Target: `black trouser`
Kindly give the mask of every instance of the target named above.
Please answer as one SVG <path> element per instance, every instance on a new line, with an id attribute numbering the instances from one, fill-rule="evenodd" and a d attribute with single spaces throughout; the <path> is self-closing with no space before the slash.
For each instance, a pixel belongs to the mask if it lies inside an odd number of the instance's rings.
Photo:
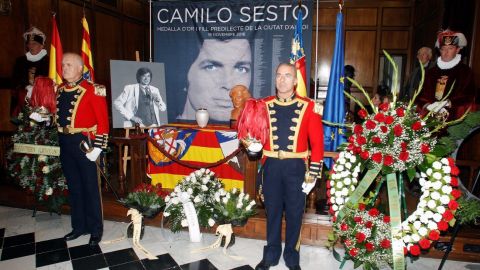
<path id="1" fill-rule="evenodd" d="M 103 227 L 102 208 L 98 181 L 97 176 L 97 168 L 95 163 L 89 160 L 79 146 L 82 140 L 87 141 L 87 137 L 81 134 L 59 134 L 60 158 L 63 172 L 67 181 L 69 192 L 69 201 L 71 209 L 71 223 L 74 232 L 78 234 L 89 233 L 94 236 L 101 236 L 103 232 Z"/>
<path id="2" fill-rule="evenodd" d="M 296 247 L 299 240 L 305 204 L 306 195 L 302 191 L 302 184 L 304 180 L 306 169 L 304 159 L 286 159 L 282 160 L 273 158 L 267 158 L 264 167 L 263 190 L 265 207 L 267 218 L 267 244 L 264 248 L 263 259 L 267 264 L 276 265 L 279 261 L 282 249 L 281 244 L 282 215 L 285 210 L 286 230 L 285 248 L 283 256 L 285 263 L 288 267 L 299 265 L 299 248 Z"/>

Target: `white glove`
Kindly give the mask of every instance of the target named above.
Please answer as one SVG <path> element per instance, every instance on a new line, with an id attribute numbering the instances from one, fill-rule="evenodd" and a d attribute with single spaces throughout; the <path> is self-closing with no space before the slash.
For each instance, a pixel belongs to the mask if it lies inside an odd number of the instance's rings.
<path id="1" fill-rule="evenodd" d="M 428 109 L 426 110 L 432 111 L 436 113 L 440 112 L 441 109 L 445 109 L 443 108 L 446 107 L 450 106 L 450 101 L 448 100 L 444 100 L 446 101 L 438 101 L 428 105 L 426 108 Z"/>
<path id="2" fill-rule="evenodd" d="M 95 162 L 100 154 L 101 154 L 102 150 L 100 148 L 96 147 L 94 147 L 93 150 L 87 153 L 86 152 L 86 157 L 91 161 Z"/>
<path id="3" fill-rule="evenodd" d="M 246 148 L 250 151 L 256 153 L 261 151 L 263 147 L 263 145 L 259 142 L 254 142 L 252 143 Z"/>
<path id="4" fill-rule="evenodd" d="M 303 192 L 308 195 L 314 187 L 316 183 L 316 181 L 309 183 L 303 182 L 302 187 L 302 192 Z"/>
<path id="5" fill-rule="evenodd" d="M 47 118 L 42 117 L 39 113 L 35 112 L 34 112 L 30 114 L 29 118 L 37 122 L 43 122 L 48 120 L 48 116 Z"/>
<path id="6" fill-rule="evenodd" d="M 26 86 L 25 90 L 26 88 L 27 92 L 26 96 L 29 100 L 31 98 L 32 94 L 33 87 L 32 85 L 28 85 L 29 86 Z"/>

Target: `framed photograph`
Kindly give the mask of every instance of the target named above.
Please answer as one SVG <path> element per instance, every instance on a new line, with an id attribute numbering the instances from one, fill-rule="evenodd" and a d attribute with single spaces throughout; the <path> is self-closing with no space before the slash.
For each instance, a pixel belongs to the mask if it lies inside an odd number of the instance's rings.
<path id="1" fill-rule="evenodd" d="M 112 94 L 111 98 L 112 116 L 113 128 L 127 128 L 134 127 L 137 123 L 142 127 L 157 127 L 168 123 L 167 100 L 165 82 L 165 71 L 163 63 L 156 63 L 128 61 L 110 60 Z"/>

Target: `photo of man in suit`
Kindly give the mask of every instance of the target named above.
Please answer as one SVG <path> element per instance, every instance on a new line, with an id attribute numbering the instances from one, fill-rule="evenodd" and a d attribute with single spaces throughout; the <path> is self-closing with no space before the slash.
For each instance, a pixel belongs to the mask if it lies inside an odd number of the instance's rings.
<path id="1" fill-rule="evenodd" d="M 138 123 L 141 127 L 155 126 L 159 126 L 162 124 L 160 120 L 160 111 L 166 111 L 166 105 L 162 98 L 158 88 L 150 84 L 152 80 L 152 71 L 146 67 L 142 67 L 137 70 L 136 76 L 137 82 L 136 84 L 130 84 L 125 86 L 123 92 L 113 101 L 114 108 L 120 112 L 124 119 L 123 123 L 123 127 L 132 127 Z"/>

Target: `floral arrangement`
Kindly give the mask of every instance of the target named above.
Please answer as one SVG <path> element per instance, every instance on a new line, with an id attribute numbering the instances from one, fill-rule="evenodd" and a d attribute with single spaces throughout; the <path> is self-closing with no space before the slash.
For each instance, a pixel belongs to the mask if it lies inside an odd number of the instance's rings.
<path id="1" fill-rule="evenodd" d="M 255 200 L 251 199 L 248 194 L 243 193 L 238 189 L 234 188 L 230 191 L 225 193 L 219 193 L 215 194 L 215 200 L 217 203 L 214 208 L 218 211 L 218 221 L 225 223 L 230 223 L 234 226 L 243 226 L 248 218 L 256 214 L 255 204 Z"/>
<path id="2" fill-rule="evenodd" d="M 170 224 L 170 228 L 173 232 L 177 232 L 183 227 L 188 227 L 188 223 L 186 217 L 183 207 L 182 202 L 185 199 L 192 202 L 195 208 L 197 214 L 199 225 L 205 227 L 210 227 L 214 226 L 219 217 L 215 207 L 218 201 L 215 199 L 225 195 L 226 195 L 223 183 L 216 178 L 213 172 L 208 169 L 202 168 L 183 178 L 175 187 L 173 191 L 165 197 L 165 201 L 167 204 L 164 211 L 164 216 Z"/>
<path id="3" fill-rule="evenodd" d="M 375 108 L 365 91 L 357 82 L 349 79 L 367 98 L 373 110 L 370 115 L 362 104 L 359 115 L 363 122 L 352 125 L 352 133 L 332 167 L 327 185 L 327 194 L 334 223 L 333 237 L 330 238 L 332 247 L 338 240 L 342 242 L 347 252 L 343 260 L 354 260 L 355 268 L 363 264 L 365 269 L 377 269 L 388 265 L 393 266 L 394 258 L 399 258 L 403 245 L 403 255 L 418 256 L 422 250 L 428 250 L 434 241 L 438 240 L 441 232 L 446 230 L 455 223 L 455 212 L 459 206 L 457 199 L 462 195 L 458 188 L 458 170 L 452 157 L 445 157 L 449 143 L 445 140 L 436 138 L 434 134 L 448 126 L 462 121 L 464 117 L 451 122 L 441 121 L 429 113 L 424 116 L 418 114 L 413 102 L 420 92 L 422 81 L 412 100 L 407 104 L 397 102 L 394 94 L 393 102 L 383 104 Z M 396 176 L 405 175 L 411 181 L 417 181 L 421 187 L 422 195 L 415 211 L 401 222 L 401 213 L 391 219 L 372 206 L 383 183 L 388 182 L 397 189 Z M 367 198 L 363 195 L 368 189 L 372 182 L 377 185 Z M 393 85 L 397 85 L 395 72 Z M 395 269 L 403 267 L 401 262 Z M 387 58 L 391 60 L 390 56 L 384 51 Z M 394 196 L 398 196 L 398 191 L 394 191 Z M 397 66 L 391 62 L 395 71 Z M 402 179 L 399 188 L 403 188 Z M 390 180 L 385 178 L 390 175 Z M 347 95 L 356 101 L 354 97 Z"/>
<path id="4" fill-rule="evenodd" d="M 37 203 L 44 205 L 52 212 L 60 213 L 61 206 L 68 202 L 68 188 L 61 168 L 60 161 L 58 156 L 51 156 L 17 153 L 11 150 L 7 153 L 7 162 L 8 170 L 12 179 L 29 193 L 33 195 Z M 56 129 L 31 121 L 28 117 L 32 110 L 27 106 L 25 106 L 16 121 L 19 125 L 18 130 L 12 137 L 12 142 L 17 143 L 58 146 L 58 135 Z"/>
<path id="5" fill-rule="evenodd" d="M 148 218 L 152 218 L 156 216 L 162 209 L 165 205 L 165 197 L 168 193 L 163 190 L 161 184 L 154 185 L 142 183 L 138 186 L 124 198 L 123 198 L 118 201 L 128 208 L 133 208 L 137 210 L 144 216 Z"/>
<path id="6" fill-rule="evenodd" d="M 333 229 L 336 234 L 344 244 L 346 254 L 356 263 L 354 268 L 363 263 L 365 269 L 373 268 L 377 267 L 377 261 L 385 262 L 385 265 L 392 264 L 392 257 L 390 235 L 390 217 L 381 213 L 378 209 L 374 208 L 367 210 L 365 204 L 359 204 L 357 209 L 347 209 L 346 218 L 341 222 L 335 223 Z"/>

